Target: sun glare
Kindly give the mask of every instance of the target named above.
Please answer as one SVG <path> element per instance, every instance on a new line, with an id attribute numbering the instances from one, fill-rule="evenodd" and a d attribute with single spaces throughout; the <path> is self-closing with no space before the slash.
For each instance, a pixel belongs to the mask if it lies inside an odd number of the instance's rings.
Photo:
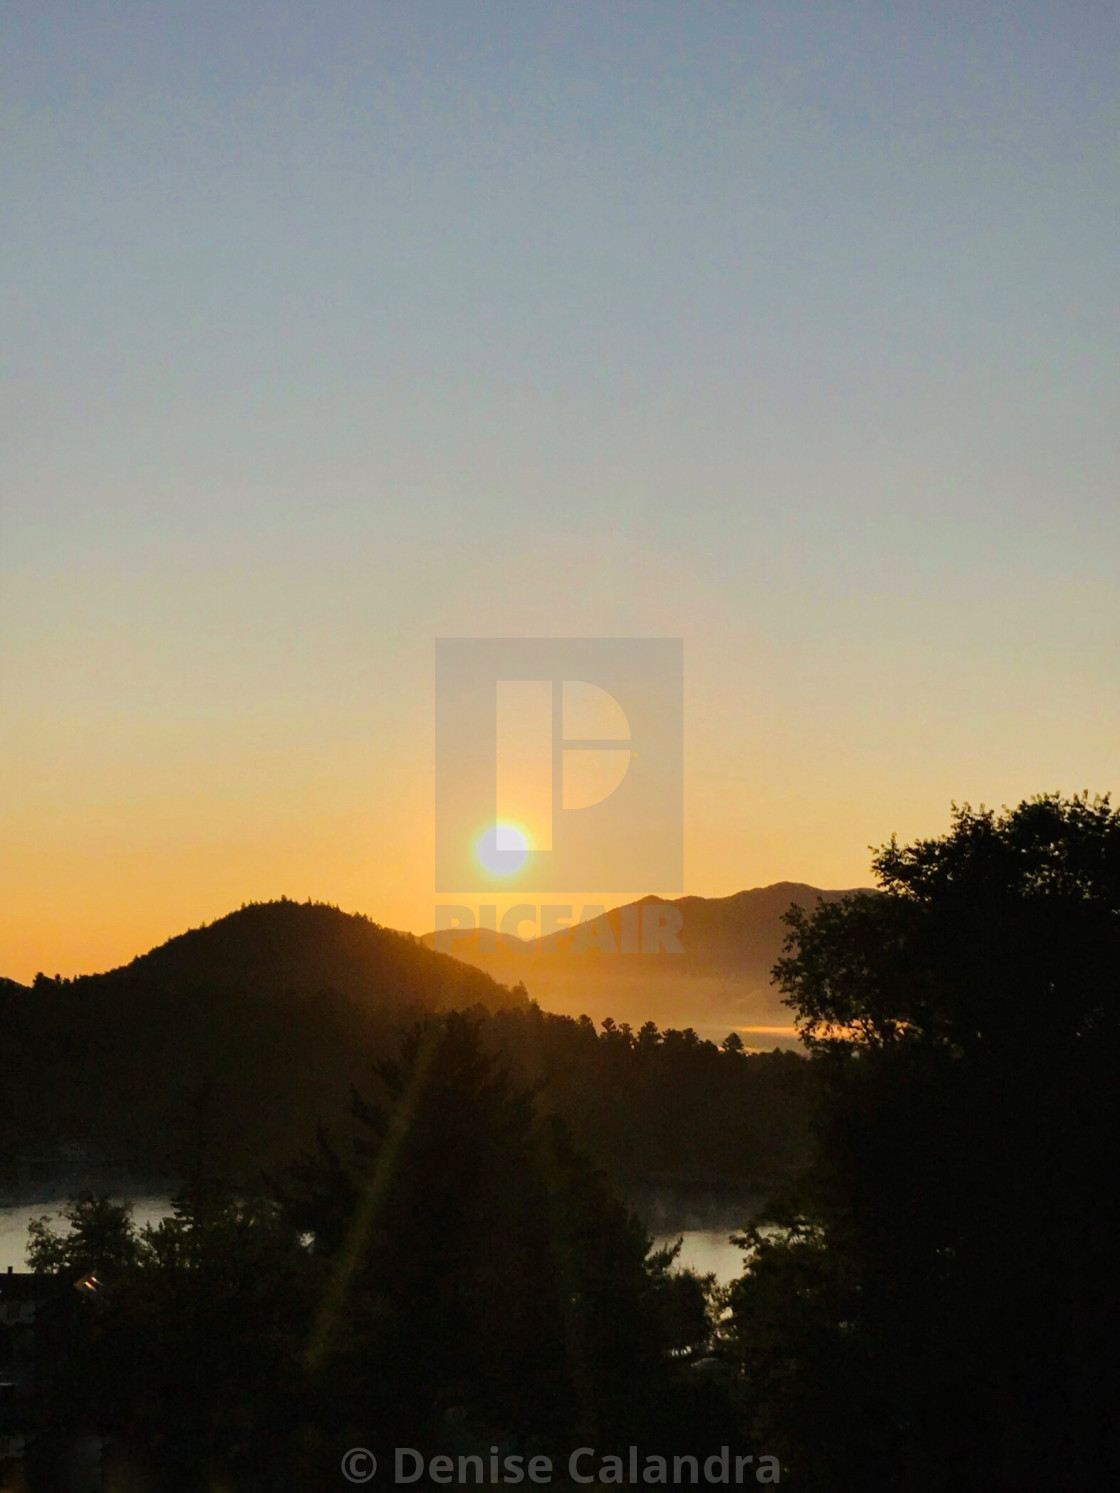
<path id="1" fill-rule="evenodd" d="M 476 845 L 476 853 L 479 862 L 486 871 L 496 876 L 510 876 L 521 870 L 527 861 L 530 848 L 528 837 L 520 827 L 507 821 L 500 821 L 488 829 L 479 839 Z"/>

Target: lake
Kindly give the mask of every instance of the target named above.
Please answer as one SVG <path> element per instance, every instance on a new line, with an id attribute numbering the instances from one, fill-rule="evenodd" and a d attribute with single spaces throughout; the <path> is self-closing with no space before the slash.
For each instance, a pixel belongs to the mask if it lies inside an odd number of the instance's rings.
<path id="1" fill-rule="evenodd" d="M 661 1226 L 653 1237 L 658 1248 L 673 1244 L 678 1237 L 683 1237 L 682 1251 L 678 1259 L 679 1266 L 690 1267 L 702 1273 L 714 1272 L 720 1282 L 732 1280 L 742 1273 L 742 1252 L 727 1241 L 732 1227 L 683 1229 L 670 1232 L 664 1231 L 664 1220 L 658 1219 Z M 25 1256 L 28 1223 L 33 1218 L 46 1215 L 57 1221 L 60 1203 L 53 1201 L 0 1207 L 0 1273 L 10 1266 L 18 1271 L 27 1269 Z M 149 1198 L 133 1199 L 133 1214 L 138 1224 L 156 1223 L 171 1211 L 167 1198 Z"/>

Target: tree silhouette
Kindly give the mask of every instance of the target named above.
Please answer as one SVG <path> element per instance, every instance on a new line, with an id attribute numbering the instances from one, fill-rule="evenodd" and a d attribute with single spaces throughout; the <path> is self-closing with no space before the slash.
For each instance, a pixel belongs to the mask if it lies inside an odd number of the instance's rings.
<path id="1" fill-rule="evenodd" d="M 658 1304 L 667 1262 L 644 1263 L 649 1241 L 637 1221 L 611 1198 L 556 1116 L 537 1118 L 532 1089 L 516 1086 L 504 1065 L 484 1046 L 480 1020 L 454 1013 L 419 1025 L 407 1036 L 400 1058 L 380 1064 L 380 1102 L 354 1095 L 354 1111 L 361 1128 L 354 1161 L 345 1163 L 326 1137 L 281 1188 L 286 1218 L 328 1262 L 328 1282 L 309 1340 L 308 1369 L 331 1381 L 330 1402 L 365 1420 L 373 1437 L 386 1425 L 418 1446 L 452 1423 L 461 1438 L 536 1435 L 557 1444 L 570 1435 L 594 1436 L 631 1429 L 646 1416 L 663 1365 L 668 1315 Z"/>
<path id="2" fill-rule="evenodd" d="M 1120 818 L 1106 798 L 1042 796 L 1000 813 L 961 807 L 947 835 L 902 848 L 893 840 L 874 859 L 882 892 L 790 914 L 788 953 L 775 970 L 813 1051 L 818 1110 L 815 1161 L 775 1213 L 778 1230 L 747 1237 L 749 1271 L 733 1292 L 729 1334 L 746 1372 L 745 1412 L 756 1433 L 772 1437 L 805 1487 L 834 1487 L 1095 1489 L 1117 1485 L 1107 1317 L 1114 1300 L 1115 1197 L 1108 1180 L 1116 1152 L 1120 943 Z"/>

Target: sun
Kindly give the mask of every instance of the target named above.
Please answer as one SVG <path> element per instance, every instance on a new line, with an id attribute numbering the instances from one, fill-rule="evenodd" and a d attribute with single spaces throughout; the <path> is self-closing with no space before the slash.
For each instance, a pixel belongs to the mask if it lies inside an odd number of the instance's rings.
<path id="1" fill-rule="evenodd" d="M 517 825 L 507 821 L 499 821 L 483 833 L 478 840 L 475 848 L 478 861 L 486 871 L 495 876 L 510 876 L 521 870 L 527 861 L 531 847 L 526 833 Z"/>

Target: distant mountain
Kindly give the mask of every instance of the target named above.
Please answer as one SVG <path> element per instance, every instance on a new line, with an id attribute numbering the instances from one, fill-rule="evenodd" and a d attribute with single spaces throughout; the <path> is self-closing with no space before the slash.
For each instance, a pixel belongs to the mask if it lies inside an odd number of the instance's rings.
<path id="1" fill-rule="evenodd" d="M 818 900 L 834 901 L 851 894 L 789 881 L 717 898 L 689 896 L 671 900 L 646 897 L 567 930 L 527 942 L 485 930 L 461 934 L 431 933 L 422 940 L 430 947 L 450 952 L 505 983 L 524 982 L 531 996 L 549 1009 L 639 1022 L 650 1018 L 676 1026 L 693 1025 L 702 1030 L 737 1027 L 756 1045 L 773 1045 L 771 1038 L 792 1041 L 791 1016 L 771 981 L 771 969 L 781 953 L 787 929 L 781 917 L 794 904 L 812 908 Z M 681 952 L 639 952 L 643 919 L 656 924 L 659 907 L 679 915 Z"/>
<path id="2" fill-rule="evenodd" d="M 19 994 L 28 993 L 30 988 L 6 977 L 0 977 L 0 996 L 7 994 Z"/>
<path id="3" fill-rule="evenodd" d="M 413 936 L 382 927 L 363 915 L 349 914 L 327 904 L 285 900 L 247 905 L 213 923 L 178 935 L 126 965 L 101 975 L 80 977 L 72 983 L 80 987 L 142 987 L 165 995 L 228 991 L 246 994 L 311 994 L 328 991 L 362 1002 L 393 1006 L 409 1005 L 435 1009 L 465 1008 L 478 1004 L 497 1010 L 523 1000 L 481 971 L 444 953 L 434 952 Z"/>

